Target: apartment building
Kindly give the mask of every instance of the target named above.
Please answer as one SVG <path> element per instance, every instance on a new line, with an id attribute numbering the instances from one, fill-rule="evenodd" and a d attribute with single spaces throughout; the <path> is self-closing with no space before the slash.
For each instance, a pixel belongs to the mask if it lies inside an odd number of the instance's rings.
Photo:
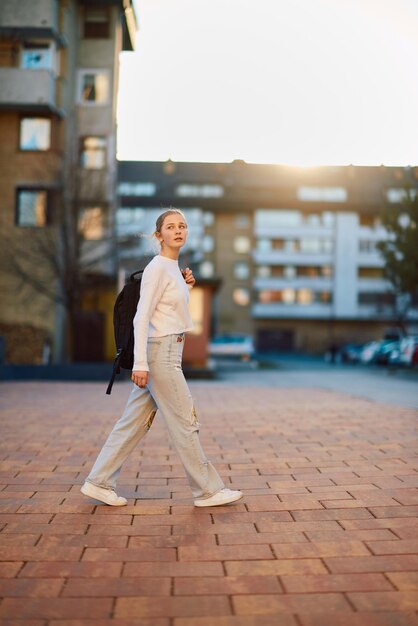
<path id="1" fill-rule="evenodd" d="M 214 303 L 212 331 L 218 333 L 239 331 L 252 334 L 260 350 L 302 350 L 319 352 L 336 343 L 367 340 L 381 336 L 387 326 L 393 323 L 394 295 L 383 273 L 383 261 L 375 245 L 387 235 L 381 223 L 384 210 L 399 211 L 405 187 L 418 187 L 418 168 L 364 167 L 332 167 L 310 168 L 249 164 L 238 161 L 227 164 L 205 163 L 169 163 L 147 162 L 120 162 L 118 178 L 119 205 L 116 221 L 118 233 L 150 233 L 161 207 L 173 205 L 184 210 L 189 222 L 190 238 L 184 257 L 199 278 L 221 278 L 222 284 Z M 141 258 L 150 252 L 147 239 L 139 236 L 135 248 L 121 256 L 119 262 L 122 273 L 141 263 Z M 411 319 L 418 319 L 418 311 L 411 310 Z"/>
<path id="2" fill-rule="evenodd" d="M 97 360 L 111 354 L 109 303 L 114 296 L 116 266 L 112 244 L 116 194 L 116 97 L 118 85 L 119 52 L 134 49 L 136 28 L 135 14 L 130 0 L 1 0 L 0 5 L 0 223 L 2 234 L 3 261 L 0 276 L 2 333 L 29 326 L 40 331 L 53 344 L 58 355 L 62 352 L 68 311 L 53 297 L 61 290 L 63 294 L 80 289 L 77 328 L 71 339 L 73 354 L 78 360 Z M 39 354 L 29 359 L 40 360 Z"/>

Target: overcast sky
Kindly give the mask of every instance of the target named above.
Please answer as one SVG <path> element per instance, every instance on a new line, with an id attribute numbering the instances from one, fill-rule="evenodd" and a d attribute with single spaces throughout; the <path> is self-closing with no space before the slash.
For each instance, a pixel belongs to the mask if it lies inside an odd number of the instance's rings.
<path id="1" fill-rule="evenodd" d="M 118 159 L 228 162 L 234 159 L 243 159 L 249 162 L 307 165 L 381 164 L 392 165 L 418 165 L 418 0 L 136 0 L 139 28 L 136 53 L 122 53 L 118 117 Z"/>

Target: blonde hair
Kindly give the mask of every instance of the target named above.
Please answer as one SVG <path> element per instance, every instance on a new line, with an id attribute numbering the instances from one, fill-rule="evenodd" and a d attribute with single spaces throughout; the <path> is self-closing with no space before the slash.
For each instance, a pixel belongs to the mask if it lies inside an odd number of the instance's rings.
<path id="1" fill-rule="evenodd" d="M 184 214 L 181 210 L 171 207 L 165 211 L 160 215 L 158 217 L 156 221 L 156 224 L 155 233 L 160 233 L 165 219 L 168 215 L 173 214 L 177 214 L 181 216 L 184 220 L 187 225 L 187 221 L 186 218 Z"/>

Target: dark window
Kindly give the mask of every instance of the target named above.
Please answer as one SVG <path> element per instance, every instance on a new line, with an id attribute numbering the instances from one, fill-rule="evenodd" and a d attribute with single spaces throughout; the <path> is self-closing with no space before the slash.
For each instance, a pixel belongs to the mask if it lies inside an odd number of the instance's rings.
<path id="1" fill-rule="evenodd" d="M 110 18 L 109 9 L 106 7 L 86 7 L 84 15 L 84 38 L 109 38 L 110 28 Z"/>
<path id="2" fill-rule="evenodd" d="M 43 227 L 47 225 L 48 221 L 48 194 L 47 190 L 23 189 L 17 189 L 16 206 L 16 225 L 23 227 Z"/>
<path id="3" fill-rule="evenodd" d="M 106 150 L 107 142 L 106 138 L 94 136 L 88 136 L 81 139 L 80 164 L 84 169 L 102 169 L 106 167 Z"/>

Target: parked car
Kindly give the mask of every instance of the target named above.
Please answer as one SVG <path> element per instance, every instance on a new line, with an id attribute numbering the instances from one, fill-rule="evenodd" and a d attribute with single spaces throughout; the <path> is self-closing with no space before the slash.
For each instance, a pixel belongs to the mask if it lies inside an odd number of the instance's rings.
<path id="1" fill-rule="evenodd" d="M 375 353 L 373 358 L 373 362 L 379 365 L 388 365 L 390 361 L 391 355 L 397 351 L 399 351 L 400 341 L 396 340 L 382 340 L 379 345 Z"/>
<path id="2" fill-rule="evenodd" d="M 249 335 L 235 333 L 220 335 L 212 339 L 209 343 L 208 350 L 210 356 L 215 357 L 219 356 L 240 358 L 243 360 L 250 360 L 253 356 L 255 352 L 255 349 L 252 337 Z"/>
<path id="3" fill-rule="evenodd" d="M 362 349 L 360 355 L 360 361 L 363 363 L 369 363 L 373 362 L 374 357 L 379 347 L 380 343 L 379 341 L 372 341 L 365 344 Z"/>
<path id="4" fill-rule="evenodd" d="M 403 338 L 399 343 L 398 348 L 391 353 L 389 361 L 390 364 L 408 367 L 414 365 L 414 353 L 418 346 L 418 335 L 411 335 Z"/>
<path id="5" fill-rule="evenodd" d="M 361 344 L 349 343 L 342 346 L 340 350 L 341 360 L 344 363 L 356 363 L 360 362 L 361 354 L 364 348 L 365 344 Z"/>

